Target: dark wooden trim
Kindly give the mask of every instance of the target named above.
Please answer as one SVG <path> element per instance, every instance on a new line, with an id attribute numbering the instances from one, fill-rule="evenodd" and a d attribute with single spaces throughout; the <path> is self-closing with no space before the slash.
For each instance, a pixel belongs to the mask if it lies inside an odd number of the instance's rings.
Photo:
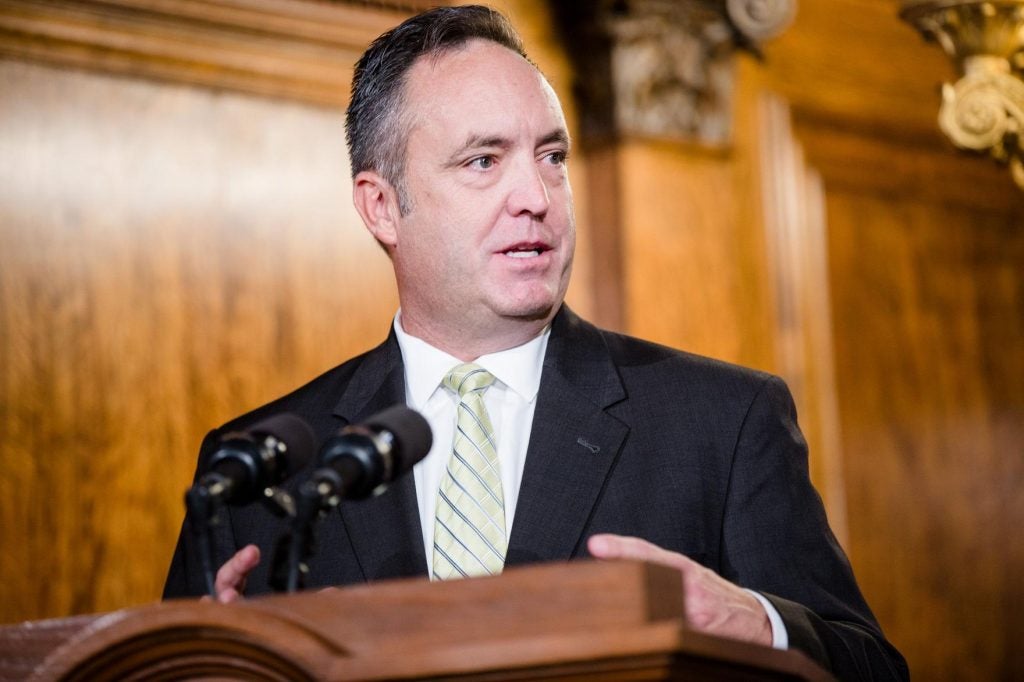
<path id="1" fill-rule="evenodd" d="M 0 55 L 86 69 L 212 87 L 337 107 L 347 104 L 352 65 L 371 40 L 406 17 L 408 12 L 387 8 L 306 0 L 7 0 L 0 5 Z"/>

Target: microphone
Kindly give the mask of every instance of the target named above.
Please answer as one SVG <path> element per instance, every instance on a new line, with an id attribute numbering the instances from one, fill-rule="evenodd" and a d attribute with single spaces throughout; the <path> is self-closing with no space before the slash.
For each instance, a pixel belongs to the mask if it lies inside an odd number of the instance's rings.
<path id="1" fill-rule="evenodd" d="M 274 489 L 276 485 L 303 467 L 311 460 L 315 446 L 315 437 L 306 422 L 292 414 L 280 414 L 255 423 L 246 430 L 230 432 L 219 437 L 217 448 L 205 459 L 205 473 L 185 494 L 186 506 L 196 540 L 200 564 L 207 594 L 217 599 L 214 572 L 214 542 L 211 531 L 219 504 L 244 505 L 262 499 L 269 504 L 274 501 L 282 510 L 295 509 L 290 497 Z"/>
<path id="2" fill-rule="evenodd" d="M 278 591 L 294 592 L 302 587 L 308 570 L 307 559 L 314 551 L 313 525 L 315 521 L 327 510 L 338 505 L 342 499 L 356 500 L 380 493 L 393 481 L 426 456 L 432 446 L 432 434 L 428 423 L 420 414 L 403 405 L 396 405 L 371 417 L 361 424 L 346 426 L 325 441 L 319 451 L 319 468 L 299 488 L 290 532 L 280 539 L 275 554 L 271 576 L 271 586 Z"/>
<path id="3" fill-rule="evenodd" d="M 346 426 L 322 444 L 319 454 L 320 468 L 314 473 L 312 479 L 320 490 L 322 499 L 333 507 L 342 499 L 362 499 L 374 494 L 380 494 L 387 486 L 425 457 L 432 445 L 432 434 L 428 423 L 420 414 L 404 405 L 395 405 L 371 417 L 361 424 Z"/>
<path id="4" fill-rule="evenodd" d="M 267 491 L 305 466 L 312 458 L 316 439 L 307 423 L 295 415 L 283 413 L 260 421 L 243 431 L 230 432 L 220 436 L 217 448 L 207 457 L 206 472 L 196 484 L 211 496 L 231 505 L 246 505 L 268 495 Z"/>

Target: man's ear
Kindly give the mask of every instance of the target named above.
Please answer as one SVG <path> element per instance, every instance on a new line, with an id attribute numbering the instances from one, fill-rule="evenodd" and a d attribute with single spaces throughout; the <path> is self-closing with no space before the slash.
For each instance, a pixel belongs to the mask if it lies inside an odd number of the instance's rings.
<path id="1" fill-rule="evenodd" d="M 397 245 L 398 233 L 397 229 L 400 213 L 397 190 L 385 179 L 374 171 L 360 171 L 353 180 L 353 199 L 354 205 L 369 232 L 373 235 L 375 239 L 387 248 L 392 248 Z"/>

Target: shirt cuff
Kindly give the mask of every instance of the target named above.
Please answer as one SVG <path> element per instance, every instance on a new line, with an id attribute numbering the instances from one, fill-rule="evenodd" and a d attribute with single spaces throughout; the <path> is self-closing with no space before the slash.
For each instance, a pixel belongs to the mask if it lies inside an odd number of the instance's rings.
<path id="1" fill-rule="evenodd" d="M 772 630 L 772 648 L 784 650 L 788 649 L 788 633 L 780 615 L 776 609 L 767 598 L 755 591 L 747 589 L 747 591 L 759 601 L 766 611 Z"/>

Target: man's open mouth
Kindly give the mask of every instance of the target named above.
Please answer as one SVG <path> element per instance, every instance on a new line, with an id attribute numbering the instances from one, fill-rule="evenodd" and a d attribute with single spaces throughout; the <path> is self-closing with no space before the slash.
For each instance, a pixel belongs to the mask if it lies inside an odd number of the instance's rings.
<path id="1" fill-rule="evenodd" d="M 514 246 L 502 252 L 505 255 L 514 258 L 530 258 L 538 256 L 544 252 L 550 250 L 546 245 L 533 243 L 534 244 L 524 244 Z"/>

